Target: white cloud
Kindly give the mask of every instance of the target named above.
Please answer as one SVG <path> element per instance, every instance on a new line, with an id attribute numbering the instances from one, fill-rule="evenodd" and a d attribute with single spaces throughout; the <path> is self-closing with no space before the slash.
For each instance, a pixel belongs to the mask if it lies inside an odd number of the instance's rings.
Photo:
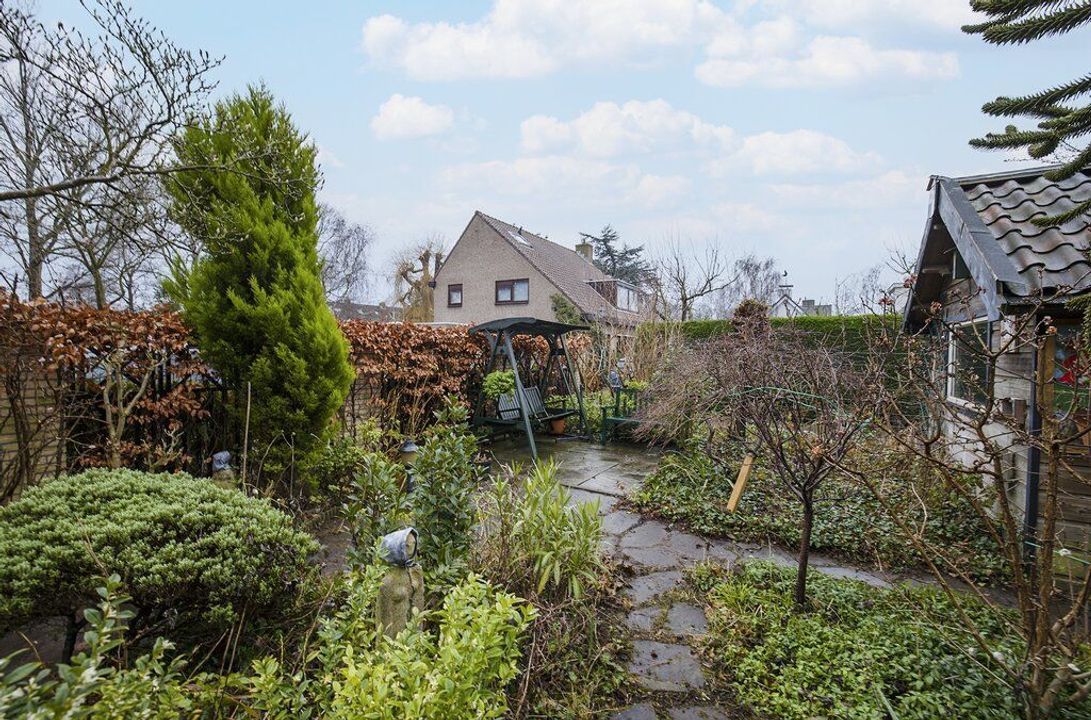
<path id="1" fill-rule="evenodd" d="M 958 57 L 952 52 L 877 49 L 865 40 L 855 37 L 819 36 L 808 42 L 796 57 L 770 56 L 741 42 L 732 48 L 726 39 L 713 47 L 728 56 L 711 56 L 695 69 L 696 78 L 703 83 L 718 87 L 735 87 L 749 85 L 776 87 L 806 87 L 847 85 L 884 77 L 899 77 L 909 79 L 949 79 L 959 76 Z"/>
<path id="2" fill-rule="evenodd" d="M 381 140 L 416 138 L 441 134 L 449 129 L 453 122 L 453 111 L 444 105 L 431 105 L 419 97 L 394 94 L 380 106 L 378 113 L 371 120 L 370 124 L 375 137 Z"/>
<path id="3" fill-rule="evenodd" d="M 656 64 L 669 52 L 682 59 L 695 47 L 704 47 L 705 59 L 694 70 L 700 82 L 719 87 L 750 85 L 793 87 L 844 85 L 885 77 L 950 79 L 958 74 L 957 56 L 950 52 L 879 46 L 859 34 L 871 27 L 900 27 L 906 23 L 954 29 L 971 17 L 959 0 L 746 0 L 721 8 L 709 0 L 596 0 L 590 3 L 567 0 L 494 0 L 488 14 L 469 22 L 409 22 L 389 14 L 369 18 L 363 26 L 362 49 L 372 63 L 401 70 L 414 80 L 445 81 L 474 77 L 521 78 L 544 75 L 572 66 L 596 67 L 613 62 Z"/>
<path id="4" fill-rule="evenodd" d="M 564 203 L 582 206 L 609 204 L 614 205 L 621 201 L 634 204 L 664 206 L 682 197 L 689 190 L 690 180 L 679 176 L 663 176 L 646 173 L 634 164 L 618 164 L 595 159 L 556 155 L 523 157 L 508 161 L 500 160 L 451 166 L 441 172 L 441 184 L 464 195 L 481 194 L 528 198 L 545 203 Z"/>
<path id="5" fill-rule="evenodd" d="M 813 173 L 849 173 L 875 167 L 881 163 L 881 158 L 875 153 L 854 151 L 845 141 L 817 131 L 801 129 L 785 133 L 765 132 L 746 137 L 737 153 L 713 166 L 721 176 L 725 170 L 740 166 L 748 169 L 757 175 L 793 175 Z"/>
<path id="6" fill-rule="evenodd" d="M 461 23 L 427 22 L 411 24 L 388 14 L 368 19 L 363 28 L 363 50 L 372 62 L 401 69 L 415 80 L 451 80 L 469 77 L 515 78 L 543 75 L 568 64 L 632 59 L 666 48 L 679 48 L 698 40 L 704 28 L 723 14 L 708 0 L 597 0 L 593 2 L 572 2 L 568 0 L 496 0 L 488 14 L 477 21 Z"/>
<path id="7" fill-rule="evenodd" d="M 793 206 L 813 208 L 858 210 L 891 207 L 912 207 L 915 203 L 924 208 L 924 198 L 927 178 L 923 175 L 916 175 L 900 170 L 892 170 L 874 177 L 837 183 L 817 184 L 770 184 L 769 189 L 775 196 Z"/>
<path id="8" fill-rule="evenodd" d="M 778 5 L 798 14 L 814 25 L 832 28 L 859 27 L 863 25 L 891 25 L 907 23 L 917 25 L 931 26 L 957 32 L 962 25 L 974 21 L 974 13 L 970 10 L 969 3 L 963 0 L 781 0 Z"/>
<path id="9" fill-rule="evenodd" d="M 573 147 L 583 154 L 595 157 L 609 157 L 703 146 L 719 149 L 729 148 L 735 137 L 731 128 L 705 122 L 694 114 L 674 108 L 663 99 L 649 101 L 630 101 L 621 105 L 611 102 L 598 102 L 590 109 L 568 122 L 546 116 L 532 116 L 521 124 L 521 145 L 524 151 L 532 153 L 548 152 Z"/>
<path id="10" fill-rule="evenodd" d="M 873 153 L 856 151 L 842 140 L 817 131 L 802 129 L 783 133 L 767 132 L 741 138 L 731 127 L 707 122 L 695 114 L 674 108 L 664 100 L 599 103 L 569 121 L 539 115 L 528 118 L 521 124 L 521 149 L 529 155 L 572 155 L 577 157 L 607 159 L 632 158 L 648 155 L 663 159 L 693 159 L 716 177 L 724 177 L 743 170 L 759 175 L 796 175 L 812 173 L 847 173 L 872 169 L 881 164 L 881 158 Z"/>

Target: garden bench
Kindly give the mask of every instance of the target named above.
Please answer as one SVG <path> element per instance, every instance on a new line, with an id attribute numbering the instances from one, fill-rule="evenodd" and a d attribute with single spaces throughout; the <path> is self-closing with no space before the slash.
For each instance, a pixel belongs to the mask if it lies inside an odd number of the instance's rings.
<path id="1" fill-rule="evenodd" d="M 544 423 L 557 419 L 565 418 L 576 413 L 576 409 L 549 409 L 545 405 L 538 387 L 524 388 L 523 396 L 528 412 L 528 416 L 531 421 L 538 423 Z M 499 425 L 513 425 L 520 420 L 520 408 L 514 393 L 502 394 L 497 401 L 497 418 L 485 418 L 488 423 Z"/>
<path id="2" fill-rule="evenodd" d="M 649 403 L 648 397 L 644 391 L 631 388 L 620 388 L 613 393 L 613 403 L 600 406 L 602 411 L 601 434 L 601 442 L 605 445 L 611 434 L 624 425 L 637 425 L 641 423 L 640 415 Z"/>

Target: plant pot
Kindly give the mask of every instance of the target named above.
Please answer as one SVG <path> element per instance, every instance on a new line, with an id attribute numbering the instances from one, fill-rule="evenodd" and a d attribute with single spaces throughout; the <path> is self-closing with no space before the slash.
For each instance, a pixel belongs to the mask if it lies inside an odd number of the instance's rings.
<path id="1" fill-rule="evenodd" d="M 559 435 L 564 434 L 566 426 L 566 418 L 557 418 L 550 420 L 550 433 L 554 435 Z"/>

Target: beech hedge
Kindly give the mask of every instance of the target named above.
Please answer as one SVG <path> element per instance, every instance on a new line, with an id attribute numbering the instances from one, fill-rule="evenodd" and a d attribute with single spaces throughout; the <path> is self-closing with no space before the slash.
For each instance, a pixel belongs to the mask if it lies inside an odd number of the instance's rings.
<path id="1" fill-rule="evenodd" d="M 247 613 L 270 612 L 293 599 L 295 588 L 308 569 L 308 556 L 319 548 L 314 538 L 293 528 L 291 519 L 266 501 L 183 474 L 153 474 L 125 469 L 115 470 L 94 469 L 80 474 L 62 476 L 26 491 L 20 499 L 0 509 L 0 628 L 10 628 L 31 620 L 62 615 L 73 616 L 96 601 L 95 587 L 102 577 L 116 572 L 145 623 L 177 612 L 176 624 L 222 628 L 231 625 L 246 607 Z"/>

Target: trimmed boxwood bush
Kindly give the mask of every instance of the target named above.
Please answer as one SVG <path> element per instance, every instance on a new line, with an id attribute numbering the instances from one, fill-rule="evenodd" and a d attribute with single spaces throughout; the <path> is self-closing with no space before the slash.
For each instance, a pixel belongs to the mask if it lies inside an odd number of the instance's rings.
<path id="1" fill-rule="evenodd" d="M 75 614 L 96 601 L 95 587 L 102 577 L 116 572 L 143 621 L 149 622 L 169 611 L 178 613 L 178 622 L 226 627 L 246 608 L 250 616 L 276 607 L 293 597 L 295 585 L 308 568 L 308 556 L 318 548 L 313 538 L 294 529 L 290 518 L 265 500 L 249 498 L 238 490 L 221 488 L 210 481 L 181 474 L 150 474 L 137 471 L 100 469 L 59 477 L 27 491 L 19 500 L 0 510 L 0 627 L 8 628 L 36 618 Z"/>

